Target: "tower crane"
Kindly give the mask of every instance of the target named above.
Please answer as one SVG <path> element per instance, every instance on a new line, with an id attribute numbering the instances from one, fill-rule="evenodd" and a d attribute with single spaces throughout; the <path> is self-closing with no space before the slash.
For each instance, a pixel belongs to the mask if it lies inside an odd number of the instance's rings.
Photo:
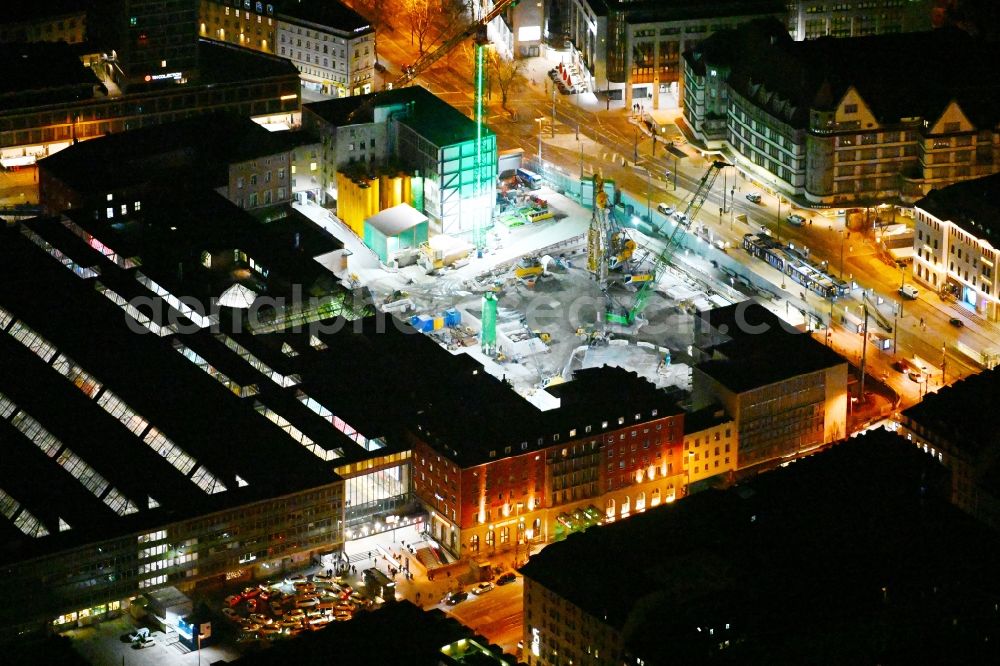
<path id="1" fill-rule="evenodd" d="M 486 63 L 485 50 L 489 43 L 487 32 L 488 25 L 510 7 L 516 6 L 520 0 L 496 0 L 491 10 L 479 18 L 471 20 L 459 28 L 434 49 L 424 54 L 410 65 L 403 67 L 403 73 L 387 85 L 386 90 L 405 86 L 470 37 L 475 39 L 474 110 L 476 129 L 474 196 L 478 199 L 482 197 L 483 139 L 484 132 L 483 105 L 483 93 Z M 486 225 L 479 214 L 474 217 L 473 234 L 473 241 L 478 251 L 485 247 L 486 234 Z M 377 100 L 377 93 L 352 113 L 351 117 Z M 488 210 L 492 210 L 493 202 L 489 202 Z"/>
<path id="2" fill-rule="evenodd" d="M 655 284 L 672 257 L 675 250 L 681 246 L 682 239 L 686 233 L 686 226 L 692 223 L 703 206 L 721 170 L 731 165 L 718 159 L 709 166 L 676 222 L 674 229 L 667 239 L 662 252 L 649 251 L 653 258 L 651 269 L 644 275 L 632 276 L 632 282 L 642 282 L 642 286 L 636 292 L 631 308 L 609 307 L 606 313 L 606 320 L 612 323 L 628 326 L 632 325 L 645 308 Z M 662 231 L 662 227 L 656 230 Z"/>

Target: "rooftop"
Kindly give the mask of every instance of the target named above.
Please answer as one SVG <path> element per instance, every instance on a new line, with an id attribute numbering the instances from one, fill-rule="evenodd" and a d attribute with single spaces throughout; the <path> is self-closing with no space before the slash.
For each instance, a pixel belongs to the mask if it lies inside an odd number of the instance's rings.
<path id="1" fill-rule="evenodd" d="M 278 16 L 301 20 L 331 28 L 341 33 L 346 33 L 351 36 L 373 32 L 369 21 L 358 13 L 337 0 L 279 0 L 275 3 Z"/>
<path id="2" fill-rule="evenodd" d="M 684 435 L 701 432 L 705 430 L 733 420 L 730 416 L 726 414 L 724 408 L 718 404 L 713 404 L 692 412 L 686 412 L 684 416 Z"/>
<path id="3" fill-rule="evenodd" d="M 619 8 L 626 13 L 628 24 L 648 23 L 763 14 L 784 12 L 784 3 L 773 0 L 634 0 L 624 5 L 616 5 L 614 0 L 586 0 L 596 16 L 606 16 L 611 10 Z"/>
<path id="4" fill-rule="evenodd" d="M 68 102 L 93 97 L 93 87 L 99 86 L 100 82 L 94 73 L 82 64 L 74 47 L 62 42 L 39 42 L 26 44 L 0 44 L 0 110 L 44 103 Z"/>
<path id="5" fill-rule="evenodd" d="M 956 654 L 974 657 L 964 663 L 982 662 L 985 636 L 993 633 L 980 609 L 1000 601 L 1000 575 L 991 564 L 1000 552 L 998 537 L 949 504 L 950 482 L 947 471 L 933 459 L 895 435 L 880 429 L 726 491 L 706 491 L 617 523 L 574 534 L 533 556 L 520 572 L 623 634 L 626 651 L 649 664 L 899 663 L 947 661 Z M 960 632 L 949 629 L 954 622 L 965 628 Z"/>
<path id="6" fill-rule="evenodd" d="M 172 190 L 182 185 L 213 188 L 228 185 L 229 165 L 289 151 L 293 143 L 288 132 L 271 132 L 249 118 L 227 113 L 211 113 L 161 125 L 156 125 L 105 136 L 72 145 L 41 161 L 39 167 L 81 194 L 102 194 L 153 182 L 168 185 Z M 92 167 L 100 163 L 100 170 Z"/>
<path id="7" fill-rule="evenodd" d="M 475 122 L 421 86 L 414 85 L 365 95 L 323 101 L 303 105 L 303 108 L 315 114 L 329 124 L 336 127 L 374 122 L 376 117 L 382 118 L 385 114 L 376 114 L 376 110 L 391 106 L 406 106 L 408 111 L 405 117 L 400 117 L 399 122 L 407 125 L 419 134 L 439 147 L 476 139 Z M 493 134 L 487 127 L 486 134 Z"/>
<path id="8" fill-rule="evenodd" d="M 713 359 L 697 364 L 697 368 L 729 389 L 738 393 L 786 380 L 794 377 L 844 364 L 844 359 L 834 351 L 813 339 L 811 335 L 797 330 L 763 307 L 749 300 L 709 311 L 709 323 L 714 335 L 706 347 L 715 353 Z"/>
<path id="9" fill-rule="evenodd" d="M 730 87 L 796 128 L 808 126 L 810 109 L 833 110 L 850 87 L 855 88 L 881 124 L 893 125 L 907 118 L 923 118 L 935 123 L 950 102 L 956 101 L 970 120 L 979 127 L 994 126 L 1000 117 L 1000 72 L 988 64 L 998 57 L 999 44 L 974 40 L 970 35 L 954 29 L 848 38 L 823 38 L 794 42 L 784 29 L 769 18 L 743 24 L 739 29 L 716 32 L 695 48 L 708 55 L 708 64 L 731 69 L 727 79 Z M 688 63 L 699 57 L 687 55 Z"/>
<path id="10" fill-rule="evenodd" d="M 904 410 L 903 415 L 930 431 L 946 437 L 974 461 L 985 454 L 988 460 L 1000 452 L 1000 433 L 992 420 L 983 416 L 990 414 L 996 405 L 996 396 L 1000 394 L 1000 370 L 990 370 L 977 374 L 971 375 L 925 396 L 923 400 Z"/>
<path id="11" fill-rule="evenodd" d="M 364 221 L 366 225 L 371 225 L 386 237 L 393 237 L 422 223 L 426 222 L 428 218 L 407 203 L 402 203 L 395 206 L 385 209 Z"/>
<path id="12" fill-rule="evenodd" d="M 140 282 L 141 269 L 124 269 L 80 238 L 50 234 L 41 220 L 31 225 L 0 230 L 0 259 L 10 271 L 0 290 L 0 487 L 22 510 L 18 523 L 0 519 L 0 561 L 19 560 L 158 526 L 181 519 L 330 483 L 337 479 L 329 464 L 261 415 L 258 404 L 280 411 L 277 396 L 296 390 L 283 385 L 294 381 L 271 359 L 276 372 L 265 367 L 250 336 L 241 337 L 243 356 L 226 333 L 215 334 L 169 308 L 155 307 L 154 284 Z M 327 448 L 351 444 L 317 416 L 295 414 L 288 418 Z M 181 336 L 168 327 L 170 319 L 192 331 Z M 261 465 L 261 461 L 279 461 L 280 465 Z M 67 249 L 62 254 L 51 242 Z M 232 377 L 217 372 L 231 369 Z"/>
<path id="13" fill-rule="evenodd" d="M 992 247 L 1000 247 L 1000 173 L 976 179 L 964 181 L 944 188 L 931 190 L 924 198 L 918 201 L 915 205 L 942 221 L 950 221 L 966 232 L 989 243 Z"/>
<path id="14" fill-rule="evenodd" d="M 3 13 L 0 17 L 0 25 L 6 25 L 15 23 L 53 18 L 72 13 L 82 13 L 86 11 L 88 5 L 91 0 L 48 0 L 41 2 L 34 0 L 7 0 L 4 4 Z"/>

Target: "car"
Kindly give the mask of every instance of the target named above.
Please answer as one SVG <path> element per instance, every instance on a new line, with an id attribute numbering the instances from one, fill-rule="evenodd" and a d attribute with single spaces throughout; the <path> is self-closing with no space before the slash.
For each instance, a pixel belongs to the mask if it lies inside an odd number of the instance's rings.
<path id="1" fill-rule="evenodd" d="M 804 217 L 798 214 L 791 214 L 786 217 L 786 221 L 790 224 L 794 226 L 802 226 L 806 221 Z"/>
<path id="2" fill-rule="evenodd" d="M 517 577 L 514 572 L 506 572 L 498 577 L 496 584 L 499 585 L 504 585 L 515 582 Z"/>
<path id="3" fill-rule="evenodd" d="M 307 580 L 304 575 L 295 575 L 284 578 L 284 583 L 288 585 L 292 585 L 299 582 L 306 582 Z"/>
<path id="4" fill-rule="evenodd" d="M 949 319 L 949 323 L 956 328 L 961 328 L 965 326 L 964 321 L 958 318 L 953 317 Z"/>
<path id="5" fill-rule="evenodd" d="M 455 592 L 451 593 L 446 596 L 445 603 L 452 606 L 456 605 L 461 602 L 466 600 L 469 596 L 467 592 L 461 591 L 463 592 Z"/>
<path id="6" fill-rule="evenodd" d="M 910 284 L 904 284 L 897 290 L 901 295 L 912 300 L 918 299 L 919 291 L 917 288 Z"/>
<path id="7" fill-rule="evenodd" d="M 690 219 L 683 213 L 678 211 L 672 215 L 673 219 L 679 224 L 689 228 L 690 225 Z"/>
<path id="8" fill-rule="evenodd" d="M 334 580 L 334 576 L 323 572 L 312 575 L 313 582 L 331 582 Z"/>
<path id="9" fill-rule="evenodd" d="M 751 192 L 746 195 L 747 200 L 753 203 L 760 203 L 762 200 L 762 195 L 757 192 Z"/>
<path id="10" fill-rule="evenodd" d="M 226 618 L 232 621 L 237 622 L 241 619 L 240 615 L 234 610 L 231 608 L 227 607 L 222 609 L 222 615 Z"/>
<path id="11" fill-rule="evenodd" d="M 251 599 L 256 597 L 260 595 L 261 591 L 260 587 L 246 587 L 243 592 L 242 595 L 244 599 Z"/>
<path id="12" fill-rule="evenodd" d="M 270 608 L 273 615 L 277 617 L 282 617 L 284 614 L 284 610 L 281 605 L 278 601 L 275 601 L 270 604 Z"/>
<path id="13" fill-rule="evenodd" d="M 258 623 L 252 622 L 245 622 L 240 626 L 244 632 L 250 633 L 254 633 L 260 630 L 263 626 Z"/>
<path id="14" fill-rule="evenodd" d="M 315 592 L 316 586 L 313 582 L 298 582 L 293 585 L 297 593 L 310 593 Z"/>
<path id="15" fill-rule="evenodd" d="M 262 637 L 273 638 L 279 635 L 282 631 L 280 627 L 272 626 L 264 626 L 259 632 Z"/>
<path id="16" fill-rule="evenodd" d="M 238 594 L 234 595 L 230 595 L 225 598 L 224 603 L 229 607 L 233 607 L 242 601 L 242 596 Z"/>
<path id="17" fill-rule="evenodd" d="M 919 383 L 923 382 L 923 374 L 920 370 L 916 369 L 910 369 L 907 373 L 908 377 L 913 381 Z"/>
<path id="18" fill-rule="evenodd" d="M 657 206 L 657 211 L 663 215 L 668 217 L 674 214 L 676 210 L 674 206 L 664 203 L 659 203 Z"/>
<path id="19" fill-rule="evenodd" d="M 258 624 L 263 625 L 271 625 L 274 621 L 273 619 L 267 616 L 255 613 L 250 615 L 250 620 Z"/>
<path id="20" fill-rule="evenodd" d="M 493 590 L 494 588 L 494 584 L 490 582 L 482 582 L 474 587 L 472 590 L 472 594 L 481 595 Z"/>

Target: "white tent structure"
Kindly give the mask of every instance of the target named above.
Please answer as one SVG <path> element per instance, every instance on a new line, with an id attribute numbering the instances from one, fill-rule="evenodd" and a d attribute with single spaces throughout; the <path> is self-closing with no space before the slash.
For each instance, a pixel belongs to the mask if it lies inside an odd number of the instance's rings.
<path id="1" fill-rule="evenodd" d="M 238 283 L 235 283 L 224 291 L 219 298 L 219 304 L 222 306 L 239 309 L 248 309 L 257 297 L 256 293 L 248 288 Z"/>

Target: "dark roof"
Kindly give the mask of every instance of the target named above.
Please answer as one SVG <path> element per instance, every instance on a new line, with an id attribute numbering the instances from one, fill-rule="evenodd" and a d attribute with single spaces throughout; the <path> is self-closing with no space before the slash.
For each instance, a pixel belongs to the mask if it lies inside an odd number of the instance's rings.
<path id="1" fill-rule="evenodd" d="M 365 95 L 323 101 L 303 105 L 304 109 L 315 114 L 329 124 L 336 127 L 373 122 L 376 108 L 397 105 L 409 106 L 408 114 L 398 120 L 439 147 L 476 139 L 475 122 L 457 109 L 422 87 L 414 85 Z M 486 128 L 485 135 L 489 135 L 493 132 Z"/>
<path id="2" fill-rule="evenodd" d="M 73 47 L 63 42 L 40 42 L 25 44 L 0 44 L 0 109 L 44 103 L 68 102 L 92 97 L 92 87 L 100 85 L 95 73 L 83 65 Z"/>
<path id="3" fill-rule="evenodd" d="M 277 0 L 276 5 L 276 12 L 279 17 L 289 17 L 328 27 L 351 36 L 373 32 L 369 21 L 357 12 L 336 0 Z"/>
<path id="4" fill-rule="evenodd" d="M 684 434 L 697 433 L 721 424 L 732 421 L 732 417 L 726 414 L 724 408 L 718 404 L 713 404 L 692 412 L 686 412 L 684 418 Z"/>
<path id="5" fill-rule="evenodd" d="M 929 393 L 919 402 L 903 411 L 903 415 L 928 431 L 947 438 L 953 446 L 974 460 L 980 458 L 982 454 L 995 455 L 1000 452 L 1000 434 L 994 421 L 988 417 L 996 407 L 996 398 L 1000 393 L 1000 370 L 989 370 L 962 379 L 935 392 Z"/>
<path id="6" fill-rule="evenodd" d="M 161 125 L 156 125 L 109 135 L 70 146 L 39 163 L 41 168 L 81 194 L 101 194 L 152 182 L 175 188 L 186 182 L 196 186 L 213 188 L 228 185 L 229 165 L 290 150 L 292 143 L 286 133 L 271 132 L 249 118 L 227 113 L 212 113 Z"/>
<path id="7" fill-rule="evenodd" d="M 0 25 L 5 25 L 28 21 L 43 20 L 73 13 L 85 12 L 91 0 L 45 0 L 45 2 L 38 2 L 38 0 L 7 0 L 3 6 L 3 12 L 0 16 Z"/>
<path id="8" fill-rule="evenodd" d="M 1000 173 L 980 178 L 957 183 L 944 188 L 931 190 L 924 198 L 916 202 L 915 206 L 926 211 L 940 220 L 952 222 L 971 235 L 989 242 L 994 247 L 1000 247 Z"/>
<path id="9" fill-rule="evenodd" d="M 11 271 L 0 287 L 0 305 L 14 320 L 0 336 L 0 391 L 100 474 L 138 509 L 134 513 L 120 516 L 43 453 L 7 419 L 0 420 L 0 487 L 23 505 L 46 526 L 49 536 L 30 539 L 5 520 L 0 521 L 0 560 L 18 560 L 124 534 L 186 518 L 330 483 L 338 479 L 329 466 L 253 409 L 255 399 L 270 405 L 270 394 L 282 392 L 208 330 L 198 330 L 179 314 L 175 319 L 193 329 L 190 334 L 161 337 L 145 331 L 97 286 L 118 292 L 124 297 L 145 296 L 138 309 L 166 324 L 171 309 L 153 308 L 152 294 L 136 282 L 136 269 L 122 270 L 76 236 L 73 256 L 100 270 L 100 276 L 82 279 L 26 236 L 22 229 L 69 247 L 69 239 L 49 234 L 47 227 L 62 227 L 58 219 L 0 230 L 0 259 Z M 106 412 L 97 402 L 109 389 L 198 463 L 185 475 Z M 105 393 L 87 392 L 58 371 L 54 355 L 46 361 L 12 336 L 12 330 L 26 325 L 103 385 Z M 212 364 L 224 356 L 243 370 L 241 381 L 259 384 L 259 394 L 242 399 L 177 351 L 177 343 L 195 349 Z M 302 430 L 315 426 L 317 443 L 327 448 L 347 444 L 346 438 L 326 427 L 317 415 L 312 422 L 303 417 Z M 202 467 L 225 485 L 226 491 L 207 495 L 190 478 Z M 64 519 L 72 529 L 60 533 L 58 519 Z M 270 356 L 268 361 L 280 372 L 289 372 Z M 146 497 L 152 497 L 160 506 L 152 509 Z M 241 338 L 253 354 L 257 347 Z M 240 455 L 232 455 L 233 446 L 238 445 Z M 281 465 L 261 464 L 280 459 Z"/>
<path id="10" fill-rule="evenodd" d="M 719 382 L 732 391 L 738 393 L 843 364 L 845 360 L 831 349 L 813 339 L 809 333 L 799 331 L 762 306 L 751 301 L 743 302 L 709 311 L 709 323 L 715 336 L 711 346 L 716 358 L 698 364 L 696 368 Z"/>
<path id="11" fill-rule="evenodd" d="M 240 658 L 233 663 L 243 666 L 283 666 L 290 664 L 325 666 L 332 663 L 349 665 L 376 664 L 390 666 L 438 666 L 442 661 L 441 648 L 456 641 L 475 638 L 474 632 L 438 609 L 425 611 L 407 601 L 402 601 L 386 605 L 376 611 L 358 614 L 349 622 L 337 622 L 318 632 L 308 632 L 293 641 L 282 641 L 263 651 Z M 487 645 L 486 639 L 479 638 L 477 642 Z"/>
<path id="12" fill-rule="evenodd" d="M 978 41 L 955 29 L 849 38 L 824 38 L 795 42 L 775 20 L 761 19 L 744 25 L 737 29 L 715 33 L 695 48 L 710 55 L 704 59 L 711 65 L 731 69 L 727 81 L 734 90 L 794 127 L 807 127 L 810 109 L 831 110 L 837 106 L 848 89 L 854 86 L 881 124 L 896 124 L 905 118 L 925 118 L 934 123 L 952 100 L 956 101 L 976 126 L 993 126 L 1000 118 L 1000 73 L 990 65 L 1000 54 L 1000 44 Z"/>
<path id="13" fill-rule="evenodd" d="M 989 623 L 981 609 L 991 608 L 1000 594 L 1000 575 L 991 564 L 1000 553 L 998 537 L 949 504 L 950 478 L 941 464 L 895 435 L 880 429 L 726 491 L 706 491 L 616 523 L 574 534 L 534 555 L 520 572 L 622 633 L 626 652 L 651 664 L 872 663 L 940 662 L 938 650 L 978 650 Z M 898 652 L 917 657 L 927 649 L 931 658 L 888 658 Z M 949 631 L 953 621 L 974 624 L 960 632 Z M 868 631 L 877 624 L 879 637 L 869 641 Z"/>
<path id="14" fill-rule="evenodd" d="M 628 24 L 690 20 L 704 18 L 715 18 L 785 12 L 784 3 L 774 0 L 634 0 L 625 4 L 616 4 L 611 0 L 586 0 L 596 16 L 606 16 L 610 10 L 617 10 L 625 12 Z"/>
<path id="15" fill-rule="evenodd" d="M 448 371 L 441 392 L 416 417 L 416 433 L 463 468 L 523 453 L 526 447 L 533 450 L 563 442 L 590 437 L 588 426 L 596 432 L 625 426 L 618 423 L 630 424 L 683 414 L 671 395 L 657 388 L 636 373 L 609 366 L 576 371 L 573 381 L 546 389 L 561 400 L 561 407 L 541 412 L 515 392 L 510 385 L 489 375 L 476 361 L 471 361 L 466 368 L 457 372 Z"/>

